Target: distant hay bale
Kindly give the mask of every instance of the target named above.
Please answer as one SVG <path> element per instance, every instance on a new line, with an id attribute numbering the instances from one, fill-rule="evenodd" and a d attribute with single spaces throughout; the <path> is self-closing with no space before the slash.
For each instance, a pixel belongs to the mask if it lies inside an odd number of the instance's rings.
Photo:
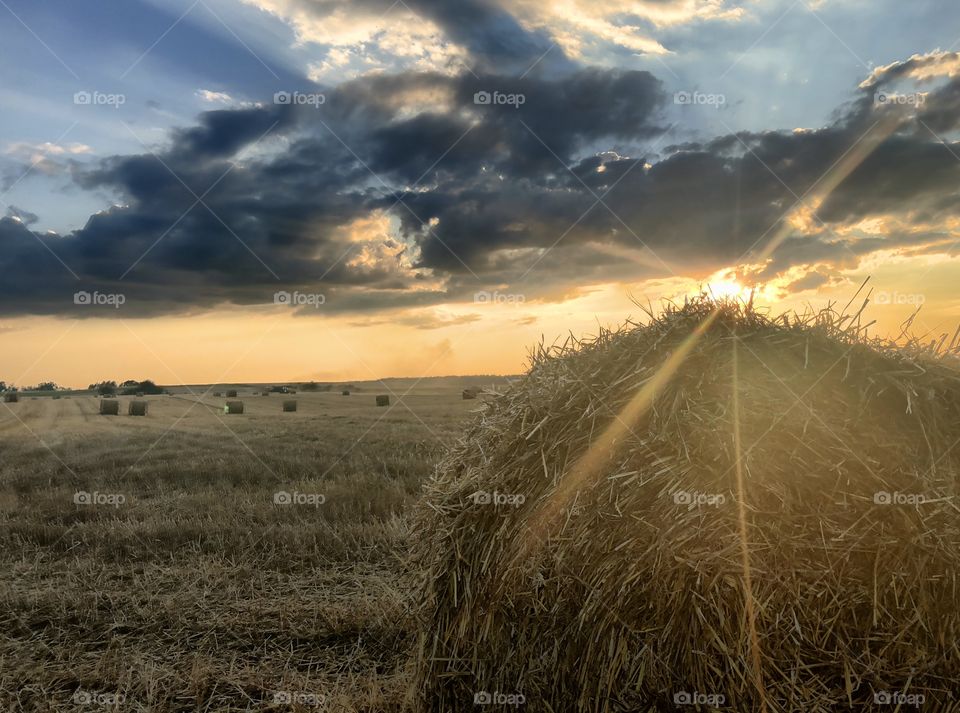
<path id="1" fill-rule="evenodd" d="M 348 390 L 342 390 L 341 393 L 342 396 L 350 396 L 351 392 Z"/>
<path id="2" fill-rule="evenodd" d="M 224 414 L 244 414 L 244 405 L 243 401 L 227 401 L 224 407 Z"/>
<path id="3" fill-rule="evenodd" d="M 287 400 L 283 402 L 283 412 L 297 412 L 297 400 Z"/>
<path id="4" fill-rule="evenodd" d="M 19 394 L 15 392 L 5 392 L 3 395 L 3 401 L 6 403 L 15 403 L 19 401 Z"/>
<path id="5" fill-rule="evenodd" d="M 390 397 L 387 395 L 376 395 L 376 405 L 379 407 L 389 406 L 390 402 Z"/>
<path id="6" fill-rule="evenodd" d="M 61 395 L 57 394 L 56 394 L 52 396 L 53 400 L 58 400 L 62 398 Z"/>
<path id="7" fill-rule="evenodd" d="M 462 400 L 469 400 L 476 399 L 479 393 L 479 389 L 472 387 L 462 390 Z"/>
<path id="8" fill-rule="evenodd" d="M 146 416 L 148 409 L 148 402 L 141 400 L 134 400 L 129 402 L 128 411 L 128 415 L 135 416 Z"/>
<path id="9" fill-rule="evenodd" d="M 227 398 L 235 398 L 238 396 L 238 392 L 235 390 L 228 390 L 226 393 Z"/>
<path id="10" fill-rule="evenodd" d="M 101 399 L 99 405 L 99 415 L 119 415 L 119 401 L 114 399 Z"/>
<path id="11" fill-rule="evenodd" d="M 140 392 L 136 392 L 135 395 L 136 397 L 141 398 L 145 395 L 143 391 L 138 391 Z"/>
<path id="12" fill-rule="evenodd" d="M 213 392 L 213 396 L 216 397 L 220 397 L 222 396 L 222 392 Z"/>
<path id="13" fill-rule="evenodd" d="M 936 710 L 958 710 L 960 617 L 956 574 L 960 569 L 960 447 L 960 359 L 953 344 L 892 343 L 866 336 L 859 317 L 827 310 L 774 320 L 748 306 L 699 299 L 594 339 L 535 352 L 529 373 L 493 398 L 440 465 L 414 518 L 414 561 L 424 581 L 415 686 L 423 711 L 469 710 L 477 691 L 524 695 L 529 711 L 668 711 L 694 693 L 724 697 L 718 705 L 691 706 L 691 710 L 786 711 L 874 710 L 875 691 L 923 693 Z"/>

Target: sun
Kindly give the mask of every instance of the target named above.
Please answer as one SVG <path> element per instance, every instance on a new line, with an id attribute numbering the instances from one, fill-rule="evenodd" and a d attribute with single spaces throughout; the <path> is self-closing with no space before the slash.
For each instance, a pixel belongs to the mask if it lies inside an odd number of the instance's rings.
<path id="1" fill-rule="evenodd" d="M 704 289 L 709 295 L 717 299 L 740 299 L 747 300 L 750 296 L 751 289 L 744 286 L 736 280 L 730 279 L 721 279 L 708 282 L 705 286 Z"/>

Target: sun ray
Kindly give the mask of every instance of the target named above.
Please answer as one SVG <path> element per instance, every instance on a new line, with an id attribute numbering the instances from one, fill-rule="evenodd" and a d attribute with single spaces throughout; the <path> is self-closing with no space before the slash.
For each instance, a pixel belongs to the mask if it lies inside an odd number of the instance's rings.
<path id="1" fill-rule="evenodd" d="M 528 535 L 518 547 L 517 560 L 522 560 L 534 553 L 554 529 L 564 510 L 582 487 L 595 479 L 609 461 L 618 444 L 651 406 L 655 398 L 674 375 L 703 335 L 707 331 L 719 314 L 719 308 L 714 308 L 702 322 L 691 332 L 647 382 L 637 392 L 562 479 L 556 490 L 528 520 Z"/>
<path id="2" fill-rule="evenodd" d="M 744 597 L 750 640 L 751 657 L 754 670 L 754 681 L 761 696 L 761 710 L 765 713 L 767 709 L 762 673 L 759 640 L 756 627 L 756 606 L 753 590 L 747 528 L 744 479 L 743 474 L 743 458 L 740 423 L 738 335 L 734 334 L 732 341 L 733 354 L 732 359 L 733 380 L 732 397 L 733 425 L 733 434 L 735 454 L 735 468 L 737 488 L 737 503 L 743 574 L 744 578 Z"/>

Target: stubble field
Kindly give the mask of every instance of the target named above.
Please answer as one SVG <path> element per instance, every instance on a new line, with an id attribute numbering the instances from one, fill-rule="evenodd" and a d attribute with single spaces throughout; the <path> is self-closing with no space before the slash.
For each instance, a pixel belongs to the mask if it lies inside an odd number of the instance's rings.
<path id="1" fill-rule="evenodd" d="M 328 710 L 333 711 L 404 711 L 415 635 L 412 616 L 416 575 L 407 564 L 410 510 L 445 444 L 453 441 L 481 401 L 460 399 L 464 386 L 489 384 L 489 380 L 431 379 L 362 384 L 349 396 L 331 392 L 251 395 L 255 387 L 239 387 L 245 414 L 223 415 L 223 401 L 198 386 L 151 398 L 147 417 L 126 416 L 128 397 L 120 397 L 120 416 L 99 416 L 96 397 L 30 398 L 0 408 L 0 708 L 29 711 L 114 710 L 152 711 Z M 374 395 L 392 393 L 390 408 L 376 408 Z M 299 401 L 296 413 L 282 413 L 281 402 L 292 397 Z"/>

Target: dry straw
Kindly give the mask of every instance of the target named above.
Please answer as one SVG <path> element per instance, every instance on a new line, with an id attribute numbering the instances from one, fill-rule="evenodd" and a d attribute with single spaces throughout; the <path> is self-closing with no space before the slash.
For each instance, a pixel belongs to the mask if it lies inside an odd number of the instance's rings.
<path id="1" fill-rule="evenodd" d="M 925 341 L 903 335 L 896 343 L 868 337 L 859 311 L 835 310 L 773 318 L 748 305 L 700 298 L 622 328 L 535 352 L 529 374 L 491 401 L 437 470 L 413 531 L 418 533 L 416 562 L 426 572 L 416 692 L 426 710 L 468 710 L 477 691 L 523 694 L 528 709 L 548 711 L 667 711 L 686 694 L 723 696 L 723 709 L 742 711 L 829 711 L 872 708 L 875 693 L 906 691 L 960 711 L 960 505 L 958 480 L 960 425 L 960 376 L 957 335 Z"/>
<path id="2" fill-rule="evenodd" d="M 389 406 L 390 402 L 390 397 L 387 395 L 376 395 L 376 405 L 379 407 Z"/>
<path id="3" fill-rule="evenodd" d="M 99 415 L 119 415 L 119 401 L 114 399 L 102 399 L 99 404 Z"/>
<path id="4" fill-rule="evenodd" d="M 227 401 L 224 407 L 224 414 L 244 414 L 244 405 L 243 401 Z"/>
<path id="5" fill-rule="evenodd" d="M 148 402 L 143 400 L 133 400 L 129 402 L 128 411 L 128 415 L 135 416 L 146 416 L 148 409 Z"/>
<path id="6" fill-rule="evenodd" d="M 296 400 L 287 400 L 283 402 L 283 412 L 296 412 L 298 405 Z"/>

